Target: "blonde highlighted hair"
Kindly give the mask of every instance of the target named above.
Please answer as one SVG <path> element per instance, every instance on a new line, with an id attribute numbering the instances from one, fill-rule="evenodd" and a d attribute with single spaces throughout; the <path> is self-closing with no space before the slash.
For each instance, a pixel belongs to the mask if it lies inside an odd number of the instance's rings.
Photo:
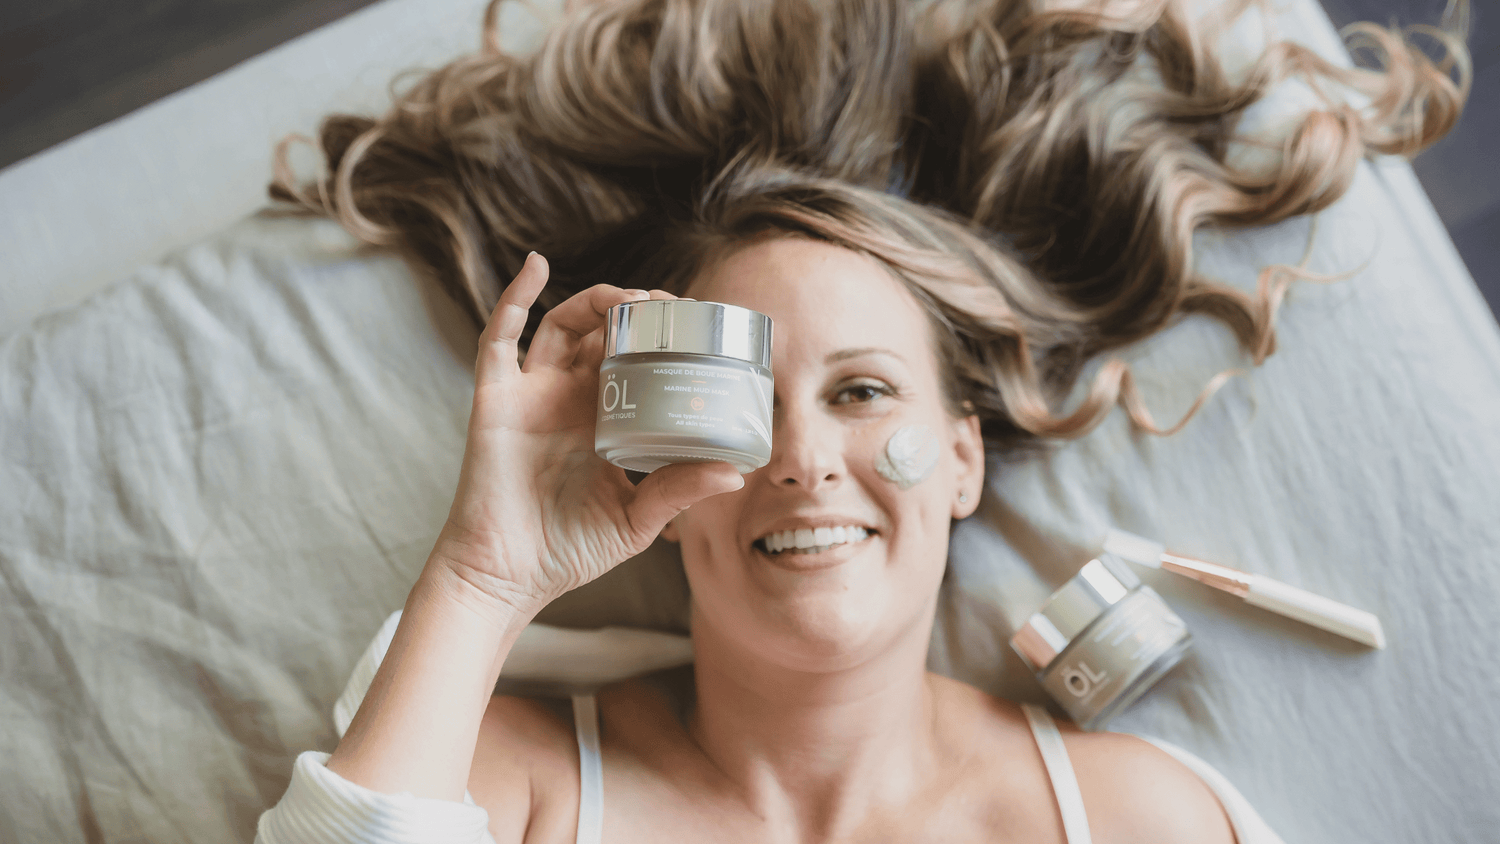
<path id="1" fill-rule="evenodd" d="M 1086 433 L 1119 403 L 1142 428 L 1164 434 L 1133 388 L 1128 365 L 1113 359 L 1100 368 L 1083 403 L 1065 413 L 1058 406 L 1087 359 L 1155 332 L 1181 312 L 1207 312 L 1229 324 L 1257 364 L 1272 351 L 1274 310 L 1295 268 L 1266 267 L 1258 297 L 1201 277 L 1193 268 L 1192 235 L 1199 228 L 1261 225 L 1325 208 L 1345 192 L 1360 158 L 1372 152 L 1412 155 L 1451 128 L 1468 93 L 1469 66 L 1462 42 L 1466 5 L 1450 8 L 1448 28 L 1402 32 L 1360 24 L 1350 41 L 1378 60 L 1373 68 L 1338 68 L 1296 44 L 1272 43 L 1240 79 L 1232 78 L 1212 50 L 1213 33 L 1244 10 L 1227 8 L 1216 23 L 1190 20 L 1184 8 L 1165 2 L 1050 7 L 1018 0 L 610 0 L 572 10 L 530 55 L 499 48 L 497 0 L 487 10 L 482 50 L 420 78 L 382 117 L 330 116 L 318 135 L 328 175 L 299 186 L 280 148 L 272 196 L 336 218 L 358 238 L 405 251 L 482 323 L 529 250 L 547 254 L 553 272 L 544 307 L 597 282 L 681 291 L 711 262 L 754 238 L 778 234 L 819 238 L 875 257 L 908 287 L 931 316 L 953 413 L 979 413 L 989 440 L 1000 445 Z M 1228 154 L 1242 112 L 1288 75 L 1327 93 L 1325 107 L 1308 112 L 1269 171 L 1236 167 Z M 1431 36 L 1445 56 L 1436 63 L 1411 42 L 1412 32 Z M 1347 102 L 1350 90 L 1369 99 L 1360 108 Z"/>

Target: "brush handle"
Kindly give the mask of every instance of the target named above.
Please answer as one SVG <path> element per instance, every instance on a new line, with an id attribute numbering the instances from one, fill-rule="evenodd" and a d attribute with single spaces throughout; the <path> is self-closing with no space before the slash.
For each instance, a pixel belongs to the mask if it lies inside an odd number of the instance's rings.
<path id="1" fill-rule="evenodd" d="M 1345 637 L 1373 648 L 1383 648 L 1386 643 L 1382 627 L 1377 617 L 1368 612 L 1354 608 L 1265 577 L 1249 576 L 1249 590 L 1243 599 L 1248 603 Z"/>

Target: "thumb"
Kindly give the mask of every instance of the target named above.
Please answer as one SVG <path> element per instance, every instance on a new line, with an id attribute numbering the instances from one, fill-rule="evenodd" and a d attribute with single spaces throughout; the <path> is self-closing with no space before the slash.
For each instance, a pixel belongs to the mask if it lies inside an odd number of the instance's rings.
<path id="1" fill-rule="evenodd" d="M 627 506 L 629 521 L 633 528 L 654 539 L 667 522 L 696 502 L 708 497 L 741 489 L 744 485 L 744 479 L 734 467 L 727 463 L 716 462 L 675 464 L 666 466 L 651 473 L 635 487 L 635 497 Z"/>

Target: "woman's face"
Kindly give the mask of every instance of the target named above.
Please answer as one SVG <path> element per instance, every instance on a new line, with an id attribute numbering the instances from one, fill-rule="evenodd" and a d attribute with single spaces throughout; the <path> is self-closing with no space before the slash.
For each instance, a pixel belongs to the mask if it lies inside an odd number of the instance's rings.
<path id="1" fill-rule="evenodd" d="M 978 501 L 984 462 L 977 418 L 954 419 L 946 410 L 928 319 L 915 298 L 876 260 L 824 242 L 781 236 L 743 248 L 711 267 L 687 292 L 694 298 L 740 305 L 769 315 L 774 321 L 773 365 L 775 388 L 773 447 L 770 463 L 747 476 L 744 489 L 703 500 L 676 518 L 662 535 L 680 545 L 695 604 L 695 621 L 778 663 L 807 670 L 835 670 L 873 656 L 906 636 L 921 636 L 924 649 L 946 560 L 950 520 L 970 514 Z M 905 477 L 879 465 L 893 434 L 900 430 L 908 453 L 915 456 Z M 781 548 L 786 539 L 813 548 Z"/>

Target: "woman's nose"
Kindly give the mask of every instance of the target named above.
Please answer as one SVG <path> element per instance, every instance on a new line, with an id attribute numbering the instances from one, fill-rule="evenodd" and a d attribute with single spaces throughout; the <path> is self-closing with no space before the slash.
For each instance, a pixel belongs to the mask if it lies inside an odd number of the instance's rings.
<path id="1" fill-rule="evenodd" d="M 765 469 L 777 486 L 799 486 L 809 490 L 815 490 L 839 483 L 844 474 L 842 429 L 837 422 L 800 403 L 782 402 L 777 408 L 774 421 L 771 459 Z"/>

